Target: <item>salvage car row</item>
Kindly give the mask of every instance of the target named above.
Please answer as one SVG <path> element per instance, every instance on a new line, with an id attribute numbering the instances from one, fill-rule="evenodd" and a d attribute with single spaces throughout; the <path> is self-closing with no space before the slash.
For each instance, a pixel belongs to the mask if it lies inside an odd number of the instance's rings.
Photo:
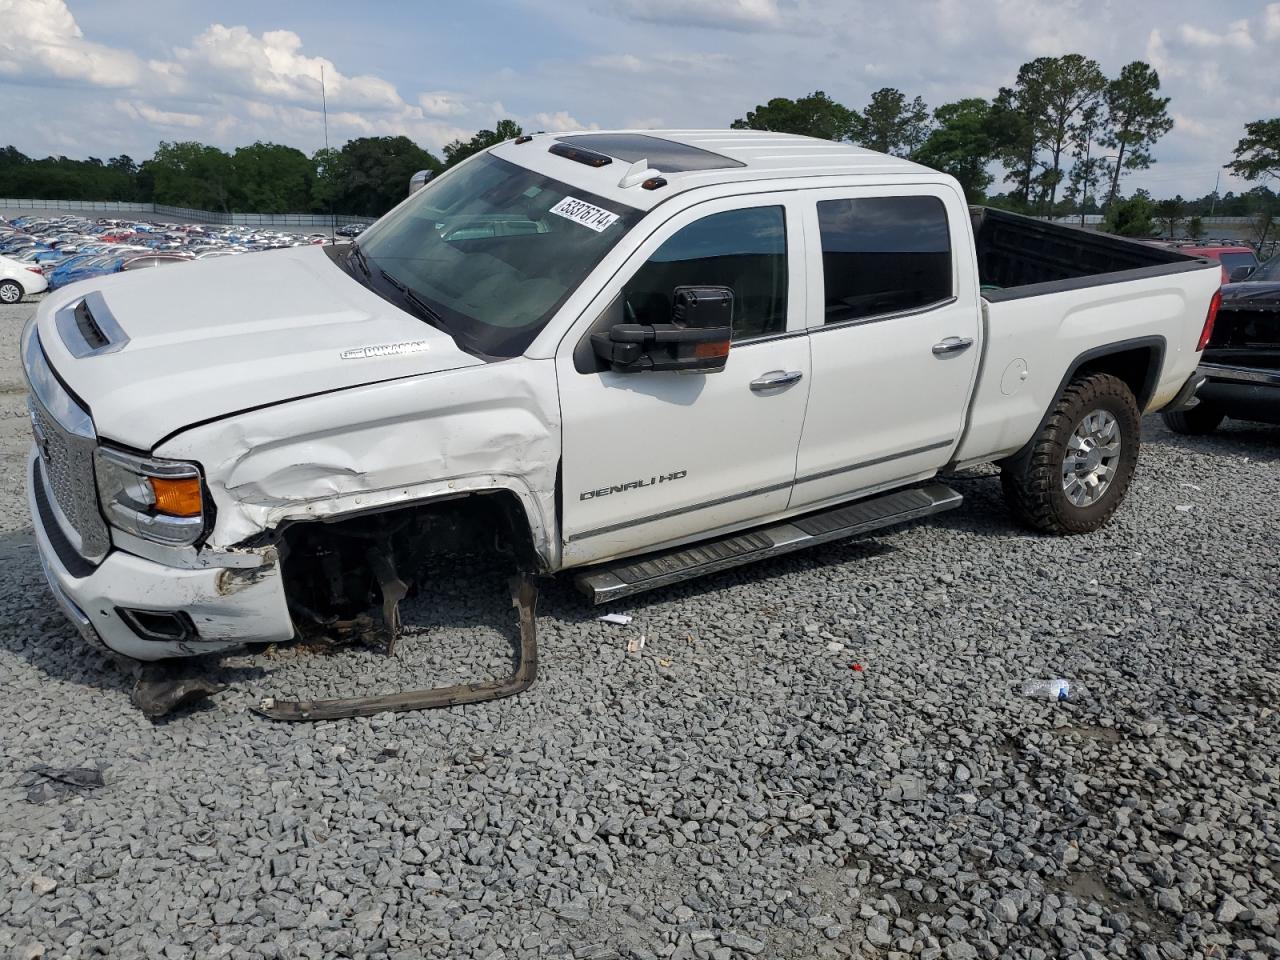
<path id="1" fill-rule="evenodd" d="M 57 288 L 72 282 L 121 272 L 263 250 L 334 242 L 329 230 L 302 234 L 240 226 L 160 223 L 106 218 L 94 220 L 69 215 L 57 217 L 22 216 L 10 220 L 0 217 L 0 302 L 17 303 L 23 296 Z M 362 226 L 356 223 L 337 230 L 339 235 L 356 235 Z"/>

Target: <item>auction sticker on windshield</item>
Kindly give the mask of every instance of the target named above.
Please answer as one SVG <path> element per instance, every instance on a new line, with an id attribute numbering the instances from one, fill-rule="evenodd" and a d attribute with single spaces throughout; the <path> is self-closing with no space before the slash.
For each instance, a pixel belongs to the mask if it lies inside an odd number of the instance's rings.
<path id="1" fill-rule="evenodd" d="M 597 232 L 602 232 L 619 219 L 619 215 L 585 202 L 571 196 L 567 196 L 550 208 L 550 212 L 585 226 Z"/>

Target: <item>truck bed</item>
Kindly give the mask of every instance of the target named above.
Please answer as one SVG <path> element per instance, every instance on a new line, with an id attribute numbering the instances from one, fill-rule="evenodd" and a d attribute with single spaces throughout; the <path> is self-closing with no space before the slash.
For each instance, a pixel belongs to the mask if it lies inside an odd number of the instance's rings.
<path id="1" fill-rule="evenodd" d="M 1199 268 L 1207 261 L 1168 249 L 985 207 L 970 207 L 983 297 L 991 302 Z"/>

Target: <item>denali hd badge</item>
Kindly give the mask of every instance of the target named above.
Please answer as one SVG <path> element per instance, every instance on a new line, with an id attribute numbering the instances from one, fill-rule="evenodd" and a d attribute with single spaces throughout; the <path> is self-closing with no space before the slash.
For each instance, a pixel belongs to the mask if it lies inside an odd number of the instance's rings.
<path id="1" fill-rule="evenodd" d="M 681 479 L 687 476 L 687 471 L 681 470 L 664 475 L 653 476 L 647 479 L 636 480 L 593 490 L 584 491 L 580 493 L 580 502 L 609 495 L 652 486 Z"/>
<path id="2" fill-rule="evenodd" d="M 352 359 L 368 359 L 427 351 L 429 347 L 428 341 L 424 340 L 368 346 L 349 349 L 342 352 L 341 358 L 345 360 Z"/>

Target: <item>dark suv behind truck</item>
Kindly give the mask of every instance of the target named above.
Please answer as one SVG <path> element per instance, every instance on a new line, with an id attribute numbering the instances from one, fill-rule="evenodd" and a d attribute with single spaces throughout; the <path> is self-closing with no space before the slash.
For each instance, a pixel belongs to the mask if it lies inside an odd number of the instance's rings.
<path id="1" fill-rule="evenodd" d="M 1274 256 L 1250 274 L 1247 280 L 1223 286 L 1221 304 L 1209 343 L 1198 370 L 1204 378 L 1191 405 L 1175 410 L 1168 410 L 1162 415 L 1170 428 L 1182 434 L 1204 434 L 1214 431 L 1226 417 L 1280 425 L 1280 256 Z"/>

